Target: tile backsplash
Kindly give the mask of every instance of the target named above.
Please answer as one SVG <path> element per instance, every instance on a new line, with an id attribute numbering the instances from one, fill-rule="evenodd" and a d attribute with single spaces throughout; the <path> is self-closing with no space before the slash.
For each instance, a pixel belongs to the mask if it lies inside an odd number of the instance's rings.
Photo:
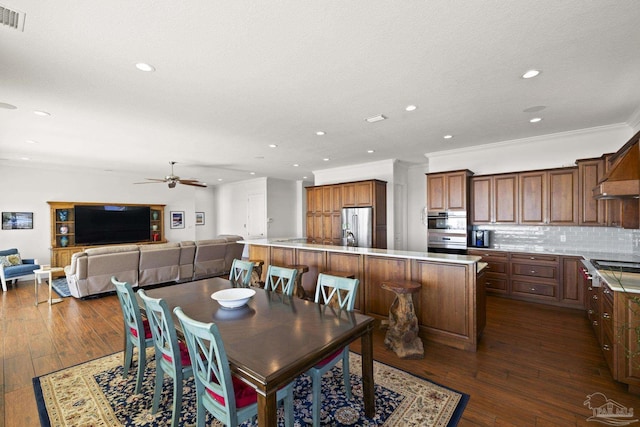
<path id="1" fill-rule="evenodd" d="M 487 226 L 476 226 L 474 229 L 485 230 L 491 230 L 491 247 L 496 249 L 511 250 L 569 250 L 578 249 L 587 251 L 624 253 L 640 255 L 640 230 L 633 230 L 609 227 L 531 226 Z"/>

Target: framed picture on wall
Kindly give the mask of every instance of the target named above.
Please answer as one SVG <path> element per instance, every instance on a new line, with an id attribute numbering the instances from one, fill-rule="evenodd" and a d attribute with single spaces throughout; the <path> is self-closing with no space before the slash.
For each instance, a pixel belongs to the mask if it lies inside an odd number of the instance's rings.
<path id="1" fill-rule="evenodd" d="M 205 213 L 203 212 L 196 212 L 195 215 L 195 224 L 198 225 L 205 225 Z"/>
<path id="2" fill-rule="evenodd" d="M 33 212 L 2 212 L 2 230 L 23 229 L 33 229 Z"/>
<path id="3" fill-rule="evenodd" d="M 171 211 L 170 214 L 170 228 L 174 229 L 178 229 L 185 228 L 184 219 L 184 211 Z"/>

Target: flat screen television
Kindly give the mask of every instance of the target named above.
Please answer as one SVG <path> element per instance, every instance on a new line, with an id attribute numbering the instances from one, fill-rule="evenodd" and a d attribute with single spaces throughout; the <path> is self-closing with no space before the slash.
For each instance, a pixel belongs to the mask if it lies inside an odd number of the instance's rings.
<path id="1" fill-rule="evenodd" d="M 150 241 L 150 217 L 151 211 L 149 206 L 125 206 L 103 205 L 76 205 L 74 210 L 75 218 L 75 245 L 89 245 L 142 242 Z"/>

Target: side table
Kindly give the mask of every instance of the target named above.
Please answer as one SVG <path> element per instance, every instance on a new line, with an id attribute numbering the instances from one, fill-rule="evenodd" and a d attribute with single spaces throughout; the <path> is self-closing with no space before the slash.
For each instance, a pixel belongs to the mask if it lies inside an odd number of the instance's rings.
<path id="1" fill-rule="evenodd" d="M 396 297 L 389 310 L 389 327 L 386 334 L 384 342 L 388 349 L 392 349 L 400 358 L 409 359 L 420 359 L 424 357 L 424 350 L 422 341 L 418 335 L 419 331 L 418 320 L 416 316 L 412 298 L 412 294 L 420 291 L 422 286 L 419 282 L 408 281 L 381 282 L 381 288 L 395 293 Z"/>
<path id="2" fill-rule="evenodd" d="M 52 279 L 53 273 L 59 273 L 64 271 L 64 269 L 59 267 L 54 267 L 47 269 L 38 269 L 33 271 L 35 277 L 34 279 L 35 301 L 35 306 L 39 305 L 38 296 L 38 285 L 41 284 L 42 278 L 47 278 L 49 285 L 49 296 L 48 301 L 49 305 L 62 302 L 64 300 L 60 298 L 52 299 Z"/>

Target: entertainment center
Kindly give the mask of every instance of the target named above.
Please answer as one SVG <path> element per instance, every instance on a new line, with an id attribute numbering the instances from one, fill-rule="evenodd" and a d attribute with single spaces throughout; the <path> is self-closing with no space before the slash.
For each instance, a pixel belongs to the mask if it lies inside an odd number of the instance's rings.
<path id="1" fill-rule="evenodd" d="M 71 202 L 47 201 L 50 206 L 51 242 L 51 267 L 63 267 L 70 264 L 72 253 L 80 252 L 90 247 L 104 246 L 127 243 L 145 244 L 166 243 L 164 232 L 164 213 L 165 205 L 154 205 L 119 203 Z"/>

